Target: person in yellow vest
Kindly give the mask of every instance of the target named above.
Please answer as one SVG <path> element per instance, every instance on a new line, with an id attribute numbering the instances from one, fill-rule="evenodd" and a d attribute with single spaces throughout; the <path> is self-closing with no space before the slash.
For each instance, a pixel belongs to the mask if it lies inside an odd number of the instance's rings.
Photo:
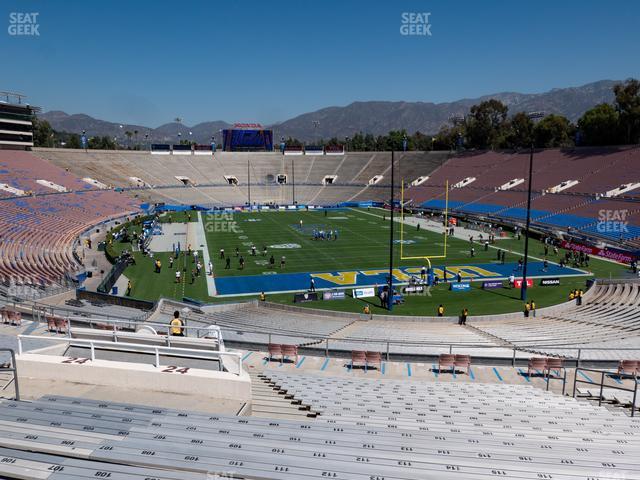
<path id="1" fill-rule="evenodd" d="M 443 317 L 444 313 L 445 310 L 443 305 L 441 303 L 437 309 L 437 316 L 439 317 Z"/>
<path id="2" fill-rule="evenodd" d="M 526 304 L 525 302 L 523 313 L 524 313 L 524 317 L 529 317 L 531 307 L 529 302 L 527 302 Z"/>
<path id="3" fill-rule="evenodd" d="M 127 285 L 127 287 L 126 296 L 130 296 L 132 289 L 132 284 L 131 280 L 128 280 Z"/>
<path id="4" fill-rule="evenodd" d="M 569 301 L 574 300 L 575 296 L 574 291 L 571 291 L 569 295 L 569 300 L 571 300 Z"/>
<path id="5" fill-rule="evenodd" d="M 259 299 L 260 301 L 264 302 L 266 300 L 266 296 L 263 290 L 260 294 Z"/>
<path id="6" fill-rule="evenodd" d="M 183 322 L 179 317 L 180 313 L 176 310 L 174 313 L 174 317 L 170 323 L 170 335 L 175 336 L 184 336 Z"/>
<path id="7" fill-rule="evenodd" d="M 532 300 L 531 299 L 530 305 L 530 309 L 532 313 L 533 317 L 536 317 L 536 305 L 534 301 Z"/>
<path id="8" fill-rule="evenodd" d="M 579 289 L 577 292 L 576 298 L 577 302 L 577 305 L 580 306 L 582 305 L 582 299 L 583 293 L 582 289 Z"/>
<path id="9" fill-rule="evenodd" d="M 363 314 L 368 315 L 371 313 L 370 308 L 368 304 L 366 304 L 363 309 Z"/>

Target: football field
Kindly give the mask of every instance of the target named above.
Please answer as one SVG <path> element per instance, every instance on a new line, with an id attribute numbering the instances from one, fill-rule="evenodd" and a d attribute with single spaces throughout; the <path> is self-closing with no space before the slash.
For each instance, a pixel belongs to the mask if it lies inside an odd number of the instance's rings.
<path id="1" fill-rule="evenodd" d="M 276 293 L 308 289 L 312 277 L 317 288 L 341 288 L 382 284 L 387 282 L 389 259 L 390 225 L 389 212 L 378 209 L 338 209 L 334 210 L 241 212 L 201 215 L 211 259 L 214 263 L 217 295 L 255 294 L 261 291 Z M 517 265 L 520 254 L 507 253 L 504 264 L 497 259 L 497 248 L 489 248 L 485 251 L 483 244 L 446 236 L 440 232 L 404 225 L 402 237 L 399 222 L 395 222 L 393 242 L 394 256 L 394 282 L 406 283 L 412 275 L 418 275 L 423 266 L 433 266 L 435 272 L 442 280 L 446 274 L 450 280 L 459 273 L 466 280 L 506 278 L 513 272 L 518 276 Z M 577 270 L 550 265 L 546 272 L 542 272 L 542 261 L 531 260 L 529 275 L 534 276 L 567 276 L 584 274 Z M 497 240 L 497 246 L 509 250 L 508 240 Z"/>

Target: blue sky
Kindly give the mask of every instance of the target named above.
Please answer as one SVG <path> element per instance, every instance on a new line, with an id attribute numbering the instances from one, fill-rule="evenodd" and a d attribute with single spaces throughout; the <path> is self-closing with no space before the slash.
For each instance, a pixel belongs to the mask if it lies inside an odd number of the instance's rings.
<path id="1" fill-rule="evenodd" d="M 366 0 L 183 1 L 147 0 L 111 1 L 41 0 L 1 1 L 0 8 L 3 30 L 0 34 L 0 89 L 26 93 L 33 104 L 70 113 L 86 113 L 99 118 L 156 127 L 180 115 L 188 126 L 207 120 L 271 123 L 320 108 L 368 100 L 444 102 L 503 91 L 540 92 L 558 87 L 575 86 L 598 80 L 640 77 L 640 2 L 633 0 L 444 1 Z M 431 37 L 400 35 L 402 12 L 430 12 Z M 9 36 L 10 12 L 38 12 L 39 36 Z"/>

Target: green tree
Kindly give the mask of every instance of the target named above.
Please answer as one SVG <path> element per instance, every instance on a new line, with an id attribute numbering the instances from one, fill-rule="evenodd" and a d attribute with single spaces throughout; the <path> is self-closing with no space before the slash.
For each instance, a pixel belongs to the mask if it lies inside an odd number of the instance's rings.
<path id="1" fill-rule="evenodd" d="M 80 149 L 81 147 L 81 143 L 79 135 L 75 134 L 71 134 L 67 141 L 66 140 L 65 147 L 67 148 L 76 149 Z"/>
<path id="2" fill-rule="evenodd" d="M 516 113 L 505 125 L 505 135 L 501 146 L 504 148 L 515 149 L 529 147 L 533 141 L 534 124 L 527 114 L 523 112 Z"/>
<path id="3" fill-rule="evenodd" d="M 572 146 L 573 142 L 572 138 L 575 132 L 575 128 L 566 117 L 559 115 L 552 114 L 543 118 L 534 128 L 533 133 L 535 141 L 535 145 L 542 148 L 565 147 Z"/>
<path id="4" fill-rule="evenodd" d="M 33 122 L 33 138 L 34 146 L 39 147 L 54 147 L 56 138 L 55 133 L 50 124 L 45 120 L 40 120 L 34 117 Z"/>
<path id="5" fill-rule="evenodd" d="M 623 140 L 621 134 L 620 117 L 618 111 L 610 104 L 602 103 L 585 112 L 578 122 L 578 127 L 581 134 L 581 143 L 587 145 L 611 145 L 619 143 Z"/>
<path id="6" fill-rule="evenodd" d="M 503 143 L 503 138 L 505 134 L 505 126 L 507 121 L 508 107 L 498 100 L 492 99 L 471 107 L 470 113 L 465 120 L 465 125 L 466 135 L 464 135 L 467 147 L 480 149 L 497 148 Z"/>
<path id="7" fill-rule="evenodd" d="M 620 123 L 625 136 L 626 143 L 631 144 L 640 143 L 640 82 L 636 79 L 631 79 L 622 84 L 615 85 L 614 88 L 616 107 L 620 117 Z"/>

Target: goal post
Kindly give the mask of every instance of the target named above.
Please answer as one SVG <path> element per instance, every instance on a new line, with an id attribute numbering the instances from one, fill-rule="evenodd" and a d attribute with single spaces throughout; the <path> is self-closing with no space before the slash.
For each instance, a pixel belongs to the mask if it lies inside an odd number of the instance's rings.
<path id="1" fill-rule="evenodd" d="M 404 201 L 404 179 L 401 186 L 401 198 L 400 207 L 401 211 L 400 228 L 400 260 L 410 260 L 414 259 L 418 260 L 426 260 L 430 268 L 431 266 L 431 259 L 442 259 L 447 257 L 448 223 L 448 209 L 449 187 L 448 179 L 445 184 L 445 197 L 444 220 L 443 232 L 444 239 L 441 254 L 429 255 L 415 255 L 405 256 L 405 251 L 404 247 L 405 241 L 405 224 Z"/>

